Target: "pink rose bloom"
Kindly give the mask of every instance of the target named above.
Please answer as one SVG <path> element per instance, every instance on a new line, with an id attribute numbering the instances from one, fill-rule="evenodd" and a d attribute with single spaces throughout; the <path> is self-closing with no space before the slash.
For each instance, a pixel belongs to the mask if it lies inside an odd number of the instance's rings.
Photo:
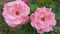
<path id="1" fill-rule="evenodd" d="M 30 17 L 31 21 L 31 23 L 32 27 L 36 28 L 38 33 L 43 34 L 44 32 L 48 32 L 53 30 L 52 27 L 56 25 L 55 15 L 52 11 L 51 13 L 51 8 L 47 8 L 43 7 L 44 8 L 37 8 L 37 9 L 34 14 L 33 12 Z"/>
<path id="2" fill-rule="evenodd" d="M 28 16 L 30 13 L 30 8 L 22 1 L 15 1 L 7 3 L 4 5 L 3 12 L 3 16 L 7 24 L 11 27 L 17 27 L 17 28 L 22 26 L 22 25 L 27 23 L 29 18 L 29 16 Z"/>

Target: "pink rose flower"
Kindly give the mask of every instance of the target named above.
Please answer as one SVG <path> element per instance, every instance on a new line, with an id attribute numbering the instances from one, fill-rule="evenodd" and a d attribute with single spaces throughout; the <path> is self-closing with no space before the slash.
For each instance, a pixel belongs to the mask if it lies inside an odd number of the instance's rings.
<path id="1" fill-rule="evenodd" d="M 34 14 L 33 12 L 30 17 L 31 21 L 31 23 L 32 27 L 36 28 L 38 33 L 43 34 L 44 32 L 48 32 L 53 30 L 53 28 L 52 27 L 56 25 L 55 15 L 52 11 L 51 13 L 51 8 L 47 8 L 43 7 L 44 8 L 37 8 L 37 9 Z"/>
<path id="2" fill-rule="evenodd" d="M 28 16 L 30 13 L 30 8 L 22 1 L 14 1 L 12 2 L 6 3 L 4 6 L 3 11 L 3 15 L 4 19 L 9 26 L 12 27 L 17 27 L 17 28 L 22 26 L 22 25 L 27 23 L 29 18 L 29 16 Z"/>

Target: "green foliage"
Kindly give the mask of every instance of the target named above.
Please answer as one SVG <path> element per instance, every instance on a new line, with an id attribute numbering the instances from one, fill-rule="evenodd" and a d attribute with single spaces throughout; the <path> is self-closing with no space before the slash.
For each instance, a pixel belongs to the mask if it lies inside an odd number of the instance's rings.
<path id="1" fill-rule="evenodd" d="M 15 29 L 15 28 L 12 28 L 8 26 L 4 20 L 4 18 L 2 17 L 2 12 L 3 12 L 3 5 L 0 5 L 0 34 L 38 34 L 35 28 L 35 29 L 31 26 L 30 22 L 28 24 L 23 25 L 23 27 L 18 29 L 18 28 Z M 32 0 L 31 1 L 29 0 L 29 1 L 31 4 L 30 4 L 30 11 L 31 13 L 34 13 L 38 7 L 48 7 L 48 8 L 52 8 L 52 10 L 55 14 L 56 15 L 56 20 L 60 20 L 60 2 L 54 1 L 53 0 L 36 0 L 37 1 L 37 3 L 33 3 Z M 53 31 L 50 31 L 50 32 L 46 32 L 44 34 L 60 34 L 60 30 L 55 28 L 55 27 Z M 11 2 L 12 0 L 10 0 Z M 31 2 L 32 2 L 32 3 Z"/>
<path id="2" fill-rule="evenodd" d="M 54 27 L 54 30 L 55 34 L 60 34 L 60 27 Z"/>
<path id="3" fill-rule="evenodd" d="M 60 20 L 60 11 L 56 11 L 55 13 L 57 21 L 58 20 Z"/>
<path id="4" fill-rule="evenodd" d="M 32 4 L 34 3 L 30 4 L 30 8 L 31 12 L 30 10 L 31 13 L 35 12 L 35 11 L 38 7 L 38 5 L 36 4 Z"/>
<path id="5" fill-rule="evenodd" d="M 30 24 L 30 23 L 26 24 L 21 28 L 19 29 L 16 29 L 16 34 L 37 34 L 37 31 L 33 28 L 32 27 Z"/>
<path id="6" fill-rule="evenodd" d="M 52 31 L 50 32 L 46 32 L 43 34 L 56 34 L 56 33 Z"/>
<path id="7" fill-rule="evenodd" d="M 3 34 L 2 30 L 1 32 L 0 30 L 0 34 Z"/>

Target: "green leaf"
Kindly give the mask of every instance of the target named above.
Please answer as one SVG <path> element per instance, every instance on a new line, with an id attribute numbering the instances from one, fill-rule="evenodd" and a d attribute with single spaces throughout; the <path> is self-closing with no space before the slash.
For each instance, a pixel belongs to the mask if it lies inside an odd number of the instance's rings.
<path id="1" fill-rule="evenodd" d="M 30 7 L 31 13 L 35 12 L 35 11 L 38 7 L 38 5 L 36 4 L 30 4 Z"/>
<path id="2" fill-rule="evenodd" d="M 60 20 L 60 11 L 56 11 L 55 13 L 57 21 L 58 20 Z"/>

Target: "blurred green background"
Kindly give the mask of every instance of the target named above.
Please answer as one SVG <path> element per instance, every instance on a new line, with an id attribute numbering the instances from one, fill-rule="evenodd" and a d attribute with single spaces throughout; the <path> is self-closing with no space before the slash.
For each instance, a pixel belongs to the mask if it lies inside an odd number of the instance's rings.
<path id="1" fill-rule="evenodd" d="M 45 7 L 52 8 L 52 10 L 55 14 L 56 16 L 57 24 L 54 28 L 54 31 L 46 33 L 43 34 L 60 34 L 60 0 L 28 0 L 30 4 L 31 12 L 32 14 L 36 9 L 38 7 Z M 30 21 L 27 25 L 26 23 L 22 28 L 12 28 L 7 25 L 4 20 L 2 16 L 3 9 L 3 5 L 8 2 L 15 1 L 13 0 L 0 0 L 0 34 L 38 34 L 36 31 L 36 29 L 32 28 L 31 24 L 30 26 Z"/>

